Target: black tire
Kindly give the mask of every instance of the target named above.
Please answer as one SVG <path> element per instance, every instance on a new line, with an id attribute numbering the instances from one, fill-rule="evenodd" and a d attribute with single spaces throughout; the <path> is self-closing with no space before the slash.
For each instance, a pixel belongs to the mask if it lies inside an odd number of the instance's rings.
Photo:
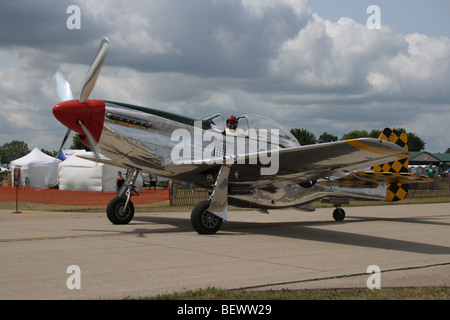
<path id="1" fill-rule="evenodd" d="M 337 221 L 343 221 L 345 217 L 345 211 L 341 208 L 336 208 L 333 212 L 333 218 Z"/>
<path id="2" fill-rule="evenodd" d="M 128 224 L 132 220 L 134 216 L 134 211 L 135 211 L 133 203 L 130 200 L 126 211 L 123 211 L 126 201 L 127 197 L 115 197 L 108 203 L 107 210 L 107 216 L 111 223 L 118 225 Z"/>
<path id="3" fill-rule="evenodd" d="M 222 224 L 223 220 L 219 217 L 208 211 L 209 206 L 211 201 L 205 200 L 206 201 L 199 202 L 193 209 L 191 213 L 191 223 L 195 231 L 196 231 L 200 234 L 215 234 L 220 228 Z"/>

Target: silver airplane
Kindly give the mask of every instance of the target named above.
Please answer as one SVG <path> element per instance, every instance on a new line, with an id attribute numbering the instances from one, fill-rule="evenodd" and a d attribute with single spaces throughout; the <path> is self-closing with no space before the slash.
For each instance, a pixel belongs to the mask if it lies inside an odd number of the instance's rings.
<path id="1" fill-rule="evenodd" d="M 94 156 L 86 159 L 130 169 L 130 173 L 121 189 L 108 205 L 106 211 L 108 219 L 114 224 L 127 224 L 134 218 L 134 208 L 131 198 L 135 193 L 135 182 L 139 172 L 143 172 L 193 184 L 211 190 L 209 200 L 199 202 L 193 209 L 191 215 L 191 225 L 200 234 L 214 234 L 219 230 L 227 215 L 229 205 L 245 208 L 254 208 L 266 213 L 270 209 L 293 208 L 304 211 L 314 211 L 313 202 L 319 200 L 334 205 L 333 218 L 338 221 L 343 221 L 345 213 L 341 206 L 352 200 L 398 201 L 407 196 L 409 182 L 428 182 L 425 176 L 408 174 L 408 163 L 407 136 L 403 133 L 397 133 L 387 128 L 378 139 L 364 138 L 305 146 L 301 146 L 292 134 L 277 123 L 260 115 L 243 115 L 230 121 L 231 129 L 225 126 L 226 120 L 219 114 L 197 119 L 164 111 L 112 101 L 87 99 L 93 89 L 110 46 L 109 42 L 105 37 L 89 70 L 78 100 L 74 99 L 70 86 L 58 70 L 52 80 L 61 101 L 53 107 L 53 114 L 68 129 L 61 145 L 62 149 L 71 131 L 77 132 L 81 140 L 94 151 Z"/>

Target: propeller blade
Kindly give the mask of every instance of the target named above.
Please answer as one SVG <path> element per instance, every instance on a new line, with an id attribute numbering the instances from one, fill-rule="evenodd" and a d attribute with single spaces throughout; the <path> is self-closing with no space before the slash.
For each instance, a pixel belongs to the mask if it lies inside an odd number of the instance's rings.
<path id="1" fill-rule="evenodd" d="M 104 60 L 109 49 L 110 45 L 108 40 L 105 36 L 101 43 L 96 56 L 87 74 L 85 82 L 81 92 L 79 101 L 84 103 L 91 93 L 94 87 Z"/>
<path id="2" fill-rule="evenodd" d="M 72 130 L 71 129 L 67 129 L 66 133 L 63 140 L 58 152 L 57 155 L 57 157 L 63 148 Z"/>
<path id="3" fill-rule="evenodd" d="M 74 100 L 72 92 L 70 88 L 70 85 L 66 80 L 60 71 L 57 71 L 54 76 L 52 80 L 52 84 L 56 90 L 59 100 L 62 101 Z"/>
<path id="4" fill-rule="evenodd" d="M 78 120 L 78 123 L 81 127 L 85 136 L 87 137 L 89 144 L 90 147 L 93 151 L 95 155 L 97 163 L 99 160 L 101 155 L 100 154 L 100 149 L 98 148 L 97 143 L 87 128 L 81 120 Z"/>

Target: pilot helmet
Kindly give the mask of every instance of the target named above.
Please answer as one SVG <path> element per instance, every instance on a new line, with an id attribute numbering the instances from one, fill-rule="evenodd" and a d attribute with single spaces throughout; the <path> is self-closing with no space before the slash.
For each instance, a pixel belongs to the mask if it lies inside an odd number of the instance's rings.
<path id="1" fill-rule="evenodd" d="M 229 122 L 233 123 L 234 126 L 237 126 L 238 122 L 237 118 L 233 115 L 229 116 L 227 119 L 227 123 Z"/>

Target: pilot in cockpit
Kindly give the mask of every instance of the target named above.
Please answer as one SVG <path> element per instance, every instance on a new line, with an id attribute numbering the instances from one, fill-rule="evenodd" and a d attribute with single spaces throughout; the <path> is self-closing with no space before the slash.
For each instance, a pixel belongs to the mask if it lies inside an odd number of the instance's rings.
<path id="1" fill-rule="evenodd" d="M 233 115 L 232 115 L 227 118 L 226 125 L 225 134 L 228 135 L 237 135 L 236 129 L 238 125 L 238 121 L 236 117 Z"/>

